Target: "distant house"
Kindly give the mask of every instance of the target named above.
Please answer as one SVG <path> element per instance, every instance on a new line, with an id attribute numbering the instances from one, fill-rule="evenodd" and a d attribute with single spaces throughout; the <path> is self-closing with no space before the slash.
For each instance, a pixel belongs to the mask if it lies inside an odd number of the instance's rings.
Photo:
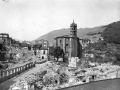
<path id="1" fill-rule="evenodd" d="M 42 45 L 42 47 L 47 48 L 49 47 L 49 42 L 46 40 L 42 39 L 40 40 L 36 40 L 35 43 L 37 45 Z"/>
<path id="2" fill-rule="evenodd" d="M 48 59 L 48 49 L 43 47 L 39 50 L 37 51 L 39 52 L 37 52 L 39 56 L 40 59 Z"/>
<path id="3" fill-rule="evenodd" d="M 22 47 L 28 47 L 28 44 L 24 42 L 23 42 L 19 45 Z"/>
<path id="4" fill-rule="evenodd" d="M 18 48 L 20 47 L 20 42 L 15 40 L 12 42 L 12 46 Z"/>

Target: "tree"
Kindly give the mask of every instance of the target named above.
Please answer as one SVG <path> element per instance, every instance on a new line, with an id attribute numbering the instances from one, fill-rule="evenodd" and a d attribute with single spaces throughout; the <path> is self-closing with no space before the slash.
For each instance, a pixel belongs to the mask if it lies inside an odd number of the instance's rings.
<path id="1" fill-rule="evenodd" d="M 109 43 L 120 44 L 120 21 L 116 22 L 115 22 L 111 24 L 107 25 L 106 29 L 104 30 L 102 34 L 101 34 L 105 41 Z"/>
<path id="2" fill-rule="evenodd" d="M 58 62 L 58 59 L 64 55 L 63 49 L 61 49 L 58 45 L 56 48 L 55 46 L 53 53 L 54 53 L 54 57 L 58 58 L 57 59 Z"/>

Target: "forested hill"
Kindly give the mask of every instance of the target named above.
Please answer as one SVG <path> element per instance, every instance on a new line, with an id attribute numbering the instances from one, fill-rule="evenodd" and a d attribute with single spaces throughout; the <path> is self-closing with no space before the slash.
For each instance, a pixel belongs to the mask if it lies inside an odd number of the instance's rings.
<path id="1" fill-rule="evenodd" d="M 91 33 L 89 34 L 94 33 L 92 34 L 104 31 L 106 27 L 100 26 L 99 27 L 89 28 L 82 28 L 84 29 L 80 28 L 78 29 L 77 32 L 77 36 L 80 38 L 86 38 L 86 37 L 90 38 L 96 38 L 101 36 L 99 35 L 94 35 L 95 36 L 93 37 L 93 35 L 88 35 L 86 34 Z M 66 35 L 70 35 L 70 29 L 68 28 L 65 29 L 64 27 L 64 29 L 56 30 L 50 32 L 42 36 L 41 36 L 37 39 L 36 40 L 44 39 L 49 41 L 50 43 L 50 45 L 54 43 L 54 38 L 59 36 Z M 34 41 L 33 40 L 33 42 L 34 42 Z"/>
<path id="2" fill-rule="evenodd" d="M 109 43 L 120 44 L 120 21 L 119 21 L 112 23 L 106 26 L 106 28 L 103 32 L 102 35 L 107 42 Z"/>

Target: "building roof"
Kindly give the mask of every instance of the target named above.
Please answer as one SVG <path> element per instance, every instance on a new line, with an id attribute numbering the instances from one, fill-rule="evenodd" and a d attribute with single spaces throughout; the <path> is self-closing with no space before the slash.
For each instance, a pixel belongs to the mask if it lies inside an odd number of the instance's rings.
<path id="1" fill-rule="evenodd" d="M 49 50 L 47 48 L 43 47 L 41 47 L 40 50 Z"/>
<path id="2" fill-rule="evenodd" d="M 27 47 L 29 45 L 26 43 L 21 43 L 21 47 Z"/>
<path id="3" fill-rule="evenodd" d="M 71 27 L 76 26 L 78 25 L 74 23 L 74 19 L 73 22 L 70 26 Z"/>
<path id="4" fill-rule="evenodd" d="M 71 36 L 69 35 L 65 35 L 56 37 L 57 38 L 69 38 Z"/>
<path id="5" fill-rule="evenodd" d="M 69 35 L 62 35 L 64 36 L 59 36 L 53 39 L 62 38 L 80 38 L 78 37 L 72 37 Z"/>

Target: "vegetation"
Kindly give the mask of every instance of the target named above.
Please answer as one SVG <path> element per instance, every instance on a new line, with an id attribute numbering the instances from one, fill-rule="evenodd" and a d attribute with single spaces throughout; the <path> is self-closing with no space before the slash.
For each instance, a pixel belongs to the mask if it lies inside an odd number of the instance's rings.
<path id="1" fill-rule="evenodd" d="M 90 32 L 86 34 L 90 36 L 102 34 L 102 32 L 99 32 L 95 33 Z"/>
<path id="2" fill-rule="evenodd" d="M 106 29 L 103 31 L 102 36 L 106 42 L 110 43 L 119 44 L 120 44 L 120 21 L 116 22 L 113 23 L 108 25 Z"/>
<path id="3" fill-rule="evenodd" d="M 57 59 L 57 62 L 59 58 L 62 57 L 63 57 L 64 53 L 63 49 L 60 48 L 62 47 L 56 46 L 53 52 L 54 53 L 54 57 L 58 58 Z"/>
<path id="4" fill-rule="evenodd" d="M 93 49 L 103 51 L 105 51 L 107 47 L 107 43 L 104 41 L 100 41 L 96 43 L 92 43 L 88 44 L 89 45 L 85 48 L 89 50 Z"/>

